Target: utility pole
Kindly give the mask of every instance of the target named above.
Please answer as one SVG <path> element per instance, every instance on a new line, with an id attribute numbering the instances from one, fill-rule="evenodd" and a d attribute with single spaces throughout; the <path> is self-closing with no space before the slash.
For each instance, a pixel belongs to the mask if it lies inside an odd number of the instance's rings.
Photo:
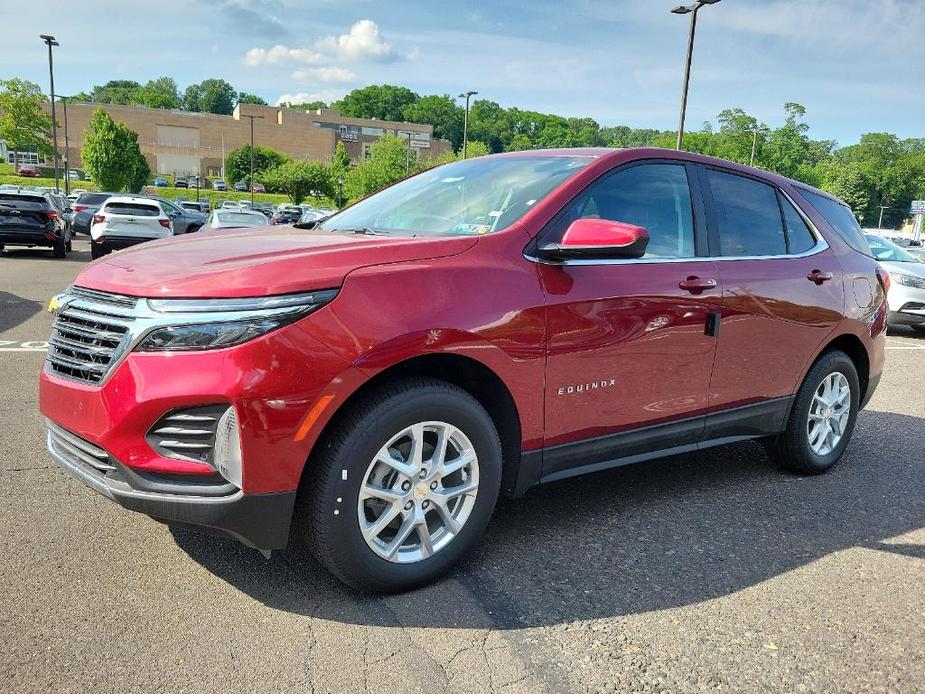
<path id="1" fill-rule="evenodd" d="M 676 7 L 670 11 L 677 15 L 691 14 L 686 57 L 680 112 L 676 149 L 681 151 L 684 131 L 689 83 L 697 15 L 699 9 L 705 5 L 714 4 L 720 0 L 697 0 L 693 5 Z"/>
<path id="2" fill-rule="evenodd" d="M 49 71 L 50 77 L 50 95 L 52 126 L 53 142 L 54 171 L 55 177 L 55 190 L 58 191 L 59 187 L 59 167 L 57 137 L 57 132 L 53 70 L 53 60 L 52 47 L 61 45 L 56 40 L 54 36 L 48 35 L 40 35 L 40 38 L 47 44 L 48 48 Z"/>
<path id="3" fill-rule="evenodd" d="M 753 168 L 755 158 L 757 142 L 757 138 L 759 133 L 765 133 L 769 131 L 769 128 L 765 127 L 757 127 L 752 129 L 753 135 L 753 143 L 751 153 L 750 164 Z"/>
<path id="4" fill-rule="evenodd" d="M 250 121 L 250 133 L 251 137 L 250 154 L 250 172 L 249 183 L 251 198 L 251 206 L 253 209 L 254 201 L 254 183 L 253 179 L 254 167 L 254 119 L 263 119 L 263 116 L 241 114 L 241 117 L 248 118 Z"/>
<path id="5" fill-rule="evenodd" d="M 878 206 L 880 210 L 878 224 L 878 229 L 882 229 L 883 216 L 884 210 L 889 209 L 891 208 L 888 206 L 879 205 L 881 206 Z"/>
<path id="6" fill-rule="evenodd" d="M 407 131 L 407 141 L 406 164 L 406 176 L 410 174 L 411 160 L 411 149 L 412 135 L 411 131 Z"/>
<path id="7" fill-rule="evenodd" d="M 467 159 L 468 122 L 470 98 L 479 93 L 476 91 L 468 91 L 458 95 L 459 97 L 465 99 L 464 131 L 463 142 L 463 159 Z"/>

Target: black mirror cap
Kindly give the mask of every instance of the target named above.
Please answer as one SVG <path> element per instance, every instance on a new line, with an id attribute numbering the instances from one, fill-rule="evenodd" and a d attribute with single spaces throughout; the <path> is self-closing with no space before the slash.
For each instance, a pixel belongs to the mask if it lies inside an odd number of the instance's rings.
<path id="1" fill-rule="evenodd" d="M 549 243 L 539 247 L 537 252 L 540 259 L 555 262 L 562 262 L 581 259 L 592 260 L 625 259 L 639 259 L 644 257 L 648 240 L 647 237 L 627 246 L 600 246 L 578 247 L 564 247 L 557 243 Z"/>
<path id="2" fill-rule="evenodd" d="M 317 225 L 318 221 L 307 221 L 305 222 L 297 222 L 292 224 L 293 227 L 297 229 L 308 230 L 313 229 Z"/>

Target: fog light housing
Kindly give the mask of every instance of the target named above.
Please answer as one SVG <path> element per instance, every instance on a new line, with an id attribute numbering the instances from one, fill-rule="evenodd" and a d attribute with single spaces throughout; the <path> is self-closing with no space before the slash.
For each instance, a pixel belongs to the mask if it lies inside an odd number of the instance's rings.
<path id="1" fill-rule="evenodd" d="M 243 484 L 242 453 L 239 428 L 235 408 L 231 405 L 219 420 L 216 431 L 214 458 L 214 465 L 217 471 L 227 480 L 242 490 Z"/>

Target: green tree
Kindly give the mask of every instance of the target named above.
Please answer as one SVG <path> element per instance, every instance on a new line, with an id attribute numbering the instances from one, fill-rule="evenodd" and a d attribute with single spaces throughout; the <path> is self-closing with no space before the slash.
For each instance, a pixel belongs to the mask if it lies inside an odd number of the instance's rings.
<path id="1" fill-rule="evenodd" d="M 802 120 L 805 115 L 805 108 L 800 104 L 789 102 L 784 105 L 784 109 L 787 115 L 784 125 L 770 132 L 767 144 L 761 155 L 761 161 L 770 170 L 788 177 L 795 177 L 799 172 L 801 167 L 810 163 L 810 142 L 807 133 L 809 126 Z"/>
<path id="2" fill-rule="evenodd" d="M 287 194 L 294 204 L 299 204 L 307 197 L 312 194 L 324 196 L 330 196 L 332 192 L 330 166 L 320 161 L 289 161 L 262 173 L 259 180 L 267 187 L 268 191 Z"/>
<path id="3" fill-rule="evenodd" d="M 256 95 L 244 92 L 240 92 L 237 98 L 239 103 L 262 105 L 264 106 L 268 105 L 266 101 L 262 98 Z"/>
<path id="4" fill-rule="evenodd" d="M 348 173 L 345 184 L 345 194 L 349 200 L 359 199 L 379 190 L 404 177 L 407 171 L 407 144 L 402 137 L 384 136 L 370 146 L 368 151 L 369 156 Z"/>
<path id="5" fill-rule="evenodd" d="M 226 158 L 226 176 L 231 184 L 240 181 L 245 181 L 250 187 L 250 145 L 244 145 L 229 152 Z M 254 149 L 254 171 L 255 177 L 288 161 L 288 157 L 276 150 L 267 147 L 257 146 Z"/>
<path id="6" fill-rule="evenodd" d="M 150 172 L 148 165 L 139 148 L 137 134 L 127 128 L 124 123 L 114 121 L 102 108 L 98 108 L 91 117 L 81 152 L 81 159 L 84 167 L 94 181 L 101 189 L 116 192 L 127 189 L 136 192 L 144 185 Z"/>
<path id="7" fill-rule="evenodd" d="M 14 153 L 13 165 L 18 167 L 18 152 L 25 149 L 32 150 L 45 154 L 52 154 L 52 148 L 49 144 L 48 137 L 52 125 L 50 116 L 46 115 L 42 109 L 44 96 L 38 84 L 15 78 L 0 81 L 0 137 Z"/>
<path id="8" fill-rule="evenodd" d="M 283 107 L 301 110 L 311 110 L 326 109 L 330 107 L 323 101 L 313 101 L 311 102 L 295 104 L 290 102 L 281 102 L 279 105 Z"/>
<path id="9" fill-rule="evenodd" d="M 329 169 L 330 179 L 330 187 L 336 198 L 338 206 L 342 206 L 344 202 L 342 195 L 344 187 L 340 182 L 342 179 L 345 183 L 348 174 L 351 168 L 351 163 L 350 158 L 342 141 L 338 141 L 331 162 Z"/>
<path id="10" fill-rule="evenodd" d="M 184 109 L 189 111 L 227 115 L 231 114 L 237 101 L 237 91 L 224 79 L 210 78 L 198 84 L 189 85 L 184 93 L 183 102 Z"/>
<path id="11" fill-rule="evenodd" d="M 848 204 L 862 222 L 866 220 L 870 212 L 871 201 L 876 194 L 872 183 L 857 163 L 843 162 L 832 160 L 821 165 L 819 169 L 820 187 L 836 196 Z"/>
<path id="12" fill-rule="evenodd" d="M 142 89 L 141 83 L 131 80 L 112 80 L 102 85 L 97 85 L 92 88 L 89 101 L 96 103 L 102 103 L 124 105 L 139 103 L 139 94 Z"/>
<path id="13" fill-rule="evenodd" d="M 464 109 L 457 104 L 448 94 L 442 95 L 429 95 L 421 98 L 405 107 L 404 112 L 404 120 L 417 123 L 431 124 L 434 128 L 434 137 L 450 140 L 454 149 L 458 149 L 462 141 L 464 121 Z"/>
<path id="14" fill-rule="evenodd" d="M 164 76 L 155 80 L 149 81 L 134 94 L 137 101 L 132 102 L 153 108 L 172 109 L 178 109 L 182 106 L 176 82 L 170 77 Z"/>
<path id="15" fill-rule="evenodd" d="M 347 94 L 342 100 L 334 104 L 334 108 L 338 109 L 342 115 L 359 118 L 376 118 L 381 120 L 398 121 L 403 121 L 406 108 L 418 101 L 419 96 L 408 88 L 391 85 L 372 85 L 367 87 L 356 89 Z"/>

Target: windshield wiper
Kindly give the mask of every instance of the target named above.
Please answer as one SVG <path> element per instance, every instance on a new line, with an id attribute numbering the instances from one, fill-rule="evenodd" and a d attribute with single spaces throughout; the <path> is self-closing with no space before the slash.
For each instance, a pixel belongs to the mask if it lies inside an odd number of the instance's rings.
<path id="1" fill-rule="evenodd" d="M 375 230 L 369 227 L 360 227 L 356 228 L 331 229 L 327 231 L 335 232 L 360 234 L 369 235 L 388 235 L 384 232 Z"/>

